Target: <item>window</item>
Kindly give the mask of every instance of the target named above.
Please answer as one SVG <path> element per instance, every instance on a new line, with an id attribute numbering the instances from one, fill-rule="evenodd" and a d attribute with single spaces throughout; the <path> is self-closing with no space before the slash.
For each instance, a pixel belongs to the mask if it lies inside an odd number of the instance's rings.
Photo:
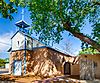
<path id="1" fill-rule="evenodd" d="M 28 39 L 27 41 L 27 45 L 29 45 L 30 41 Z"/>
<path id="2" fill-rule="evenodd" d="M 19 47 L 19 41 L 17 41 L 18 45 Z"/>
<path id="3" fill-rule="evenodd" d="M 27 44 L 26 44 L 29 49 L 32 49 L 32 44 L 31 40 L 27 40 Z"/>

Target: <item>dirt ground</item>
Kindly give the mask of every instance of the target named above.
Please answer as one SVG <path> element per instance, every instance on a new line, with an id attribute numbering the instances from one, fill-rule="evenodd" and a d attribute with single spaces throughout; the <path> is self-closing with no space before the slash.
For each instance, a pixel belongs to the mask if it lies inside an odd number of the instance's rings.
<path id="1" fill-rule="evenodd" d="M 71 76 L 59 76 L 51 78 L 42 78 L 38 76 L 22 76 L 24 77 L 20 76 L 18 76 L 14 77 L 16 76 L 6 75 L 0 75 L 0 80 L 5 81 L 10 81 L 18 83 L 66 83 L 65 80 L 68 81 L 70 77 Z M 74 75 L 75 79 L 79 78 L 76 76 L 75 76 Z"/>
<path id="2" fill-rule="evenodd" d="M 32 81 L 37 80 L 42 80 L 40 77 L 36 76 L 17 76 L 5 75 L 0 75 L 0 80 L 5 81 L 10 81 L 18 83 L 32 83 Z"/>
<path id="3" fill-rule="evenodd" d="M 90 80 L 79 80 L 79 76 L 59 76 L 51 78 L 42 78 L 38 76 L 22 76 L 24 77 L 20 76 L 17 76 L 17 77 L 9 75 L 0 75 L 0 82 L 1 83 L 1 81 L 4 81 L 2 83 L 100 83 L 100 80 L 88 81 Z M 11 81 L 9 82 L 6 81 Z"/>

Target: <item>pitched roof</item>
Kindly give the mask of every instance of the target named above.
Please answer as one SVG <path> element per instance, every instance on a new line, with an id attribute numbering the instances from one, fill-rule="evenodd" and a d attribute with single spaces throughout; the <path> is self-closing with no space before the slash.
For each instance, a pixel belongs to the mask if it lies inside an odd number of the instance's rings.
<path id="1" fill-rule="evenodd" d="M 25 22 L 26 21 L 21 20 L 17 22 L 16 23 L 15 25 L 21 28 L 26 28 L 30 26 Z"/>
<path id="2" fill-rule="evenodd" d="M 46 44 L 40 41 L 34 37 L 29 36 L 29 35 L 19 30 L 19 31 L 18 31 L 11 37 L 11 39 L 19 32 L 22 34 L 26 36 L 29 37 L 41 43 L 40 43 L 45 45 L 40 47 L 41 48 L 41 47 L 44 48 L 45 47 L 49 48 L 49 49 L 55 50 L 55 51 L 65 54 L 65 55 L 69 55 L 70 56 L 71 55 L 70 53 L 63 52 L 62 51 L 56 48 L 52 48 L 51 46 L 46 45 Z M 9 49 L 8 52 L 10 52 L 12 48 Z M 39 48 L 39 47 L 38 48 Z"/>
<path id="3" fill-rule="evenodd" d="M 55 51 L 68 56 L 68 57 L 72 57 L 70 54 L 66 53 L 63 52 L 57 49 L 55 49 L 51 47 L 47 46 L 47 48 L 48 48 Z"/>
<path id="4" fill-rule="evenodd" d="M 36 38 L 35 37 L 31 37 L 31 36 L 19 30 L 11 37 L 11 39 L 19 32 L 25 36 L 26 36 L 37 41 L 42 44 L 46 45 L 46 44 L 40 41 Z"/>
<path id="5" fill-rule="evenodd" d="M 11 37 L 11 39 L 19 32 L 24 35 L 28 37 L 32 38 L 32 37 L 25 33 L 19 30 Z"/>

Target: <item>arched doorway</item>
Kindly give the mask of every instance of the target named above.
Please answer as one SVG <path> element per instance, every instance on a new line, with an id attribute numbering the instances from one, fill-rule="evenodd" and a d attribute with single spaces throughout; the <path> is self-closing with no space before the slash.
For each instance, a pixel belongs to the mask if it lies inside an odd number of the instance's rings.
<path id="1" fill-rule="evenodd" d="M 71 70 L 70 66 L 70 63 L 69 62 L 65 62 L 64 65 L 64 75 L 70 75 L 71 73 L 70 68 Z"/>

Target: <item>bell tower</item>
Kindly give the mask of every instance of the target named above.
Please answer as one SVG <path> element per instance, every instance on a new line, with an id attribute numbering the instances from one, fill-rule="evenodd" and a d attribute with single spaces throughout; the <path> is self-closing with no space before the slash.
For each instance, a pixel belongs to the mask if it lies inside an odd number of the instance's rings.
<path id="1" fill-rule="evenodd" d="M 22 8 L 22 13 L 21 11 L 22 16 L 21 20 L 15 23 L 15 24 L 18 28 L 18 30 L 24 32 L 25 33 L 29 33 L 29 31 L 25 28 L 28 28 L 30 25 L 25 22 L 24 19 L 24 8 Z"/>
<path id="2" fill-rule="evenodd" d="M 20 70 L 20 72 L 18 71 L 16 71 L 16 68 L 18 70 L 16 67 L 15 71 L 14 73 L 13 71 L 14 75 L 22 75 L 22 71 L 21 73 L 22 70 L 23 71 L 23 75 L 27 74 L 26 73 L 26 51 L 28 50 L 32 50 L 33 46 L 33 41 L 31 37 L 29 36 L 29 32 L 27 28 L 29 27 L 29 23 L 28 25 L 24 20 L 24 8 L 22 8 L 22 13 L 21 11 L 22 17 L 21 15 L 21 20 L 15 23 L 15 24 L 18 28 L 18 30 L 15 34 L 11 39 L 13 40 L 11 40 L 12 42 L 12 50 L 17 50 L 15 51 L 19 50 L 22 51 L 20 50 L 24 50 L 23 57 L 24 60 L 22 61 L 21 59 L 20 61 L 24 66 L 24 70 L 21 69 L 22 67 L 22 65 L 18 65 L 17 63 L 14 64 L 19 66 L 18 67 L 20 66 L 19 70 Z"/>

